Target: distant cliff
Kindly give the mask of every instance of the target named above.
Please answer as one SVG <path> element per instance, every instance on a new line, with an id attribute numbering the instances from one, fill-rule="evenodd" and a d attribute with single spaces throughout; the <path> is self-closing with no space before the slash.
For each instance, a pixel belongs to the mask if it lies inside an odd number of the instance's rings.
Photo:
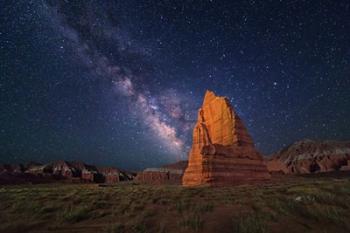
<path id="1" fill-rule="evenodd" d="M 350 170 L 350 141 L 318 141 L 306 139 L 306 140 L 299 141 L 285 148 L 268 158 L 266 163 L 269 171 L 272 172 L 282 172 L 286 174 L 302 174 L 343 170 Z"/>
<path id="2" fill-rule="evenodd" d="M 9 184 L 32 183 L 43 183 L 59 181 L 99 183 L 116 183 L 123 181 L 131 180 L 135 177 L 133 173 L 122 171 L 116 168 L 110 167 L 98 167 L 86 164 L 80 161 L 72 161 L 72 162 L 60 160 L 45 164 L 35 163 L 37 162 L 31 162 L 25 165 L 21 164 L 0 164 L 0 184 Z"/>

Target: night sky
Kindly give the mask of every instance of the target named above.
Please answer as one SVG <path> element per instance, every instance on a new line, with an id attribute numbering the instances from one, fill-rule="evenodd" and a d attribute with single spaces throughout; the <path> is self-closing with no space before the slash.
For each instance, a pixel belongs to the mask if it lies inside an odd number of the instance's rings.
<path id="1" fill-rule="evenodd" d="M 45 162 L 59 159 L 78 160 L 101 165 L 109 165 L 127 169 L 137 169 L 152 167 L 186 158 L 191 143 L 193 126 L 206 89 L 213 90 L 217 95 L 227 96 L 245 123 L 259 150 L 267 155 L 303 138 L 345 140 L 350 139 L 350 5 L 349 0 L 325 1 L 272 0 L 220 1 L 216 0 L 184 1 L 119 0 L 113 1 L 54 1 L 0 0 L 0 162 L 26 162 L 31 160 Z"/>

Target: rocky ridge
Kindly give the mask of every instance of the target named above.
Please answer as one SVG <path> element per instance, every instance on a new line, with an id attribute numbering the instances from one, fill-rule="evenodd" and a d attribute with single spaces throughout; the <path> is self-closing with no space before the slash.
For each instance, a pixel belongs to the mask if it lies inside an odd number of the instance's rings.
<path id="1" fill-rule="evenodd" d="M 121 181 L 133 180 L 134 175 L 133 173 L 122 171 L 116 168 L 110 167 L 98 167 L 78 161 L 67 162 L 69 161 L 60 160 L 45 164 L 35 163 L 37 162 L 31 162 L 26 165 L 18 164 L 0 164 L 0 184 L 8 184 L 31 183 L 41 183 L 54 182 L 58 180 L 70 182 L 78 182 L 101 183 L 117 183 Z"/>
<path id="2" fill-rule="evenodd" d="M 337 171 L 341 170 L 343 171 L 350 170 L 350 141 L 319 141 L 306 139 L 297 142 L 289 146 L 274 154 L 266 159 L 266 164 L 270 172 L 281 172 L 287 174 L 302 174 Z"/>

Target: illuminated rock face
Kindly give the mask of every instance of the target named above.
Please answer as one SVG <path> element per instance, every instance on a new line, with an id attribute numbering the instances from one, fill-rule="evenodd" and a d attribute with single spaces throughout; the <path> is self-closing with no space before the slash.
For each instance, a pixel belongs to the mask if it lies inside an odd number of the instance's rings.
<path id="1" fill-rule="evenodd" d="M 192 186 L 204 184 L 215 185 L 221 185 L 243 183 L 250 181 L 265 180 L 270 178 L 270 176 L 260 154 L 256 150 L 252 140 L 241 120 L 230 105 L 227 98 L 215 96 L 213 92 L 207 90 L 204 100 L 202 108 L 199 109 L 197 122 L 193 131 L 193 142 L 189 157 L 188 167 L 185 171 L 182 182 L 184 186 Z"/>

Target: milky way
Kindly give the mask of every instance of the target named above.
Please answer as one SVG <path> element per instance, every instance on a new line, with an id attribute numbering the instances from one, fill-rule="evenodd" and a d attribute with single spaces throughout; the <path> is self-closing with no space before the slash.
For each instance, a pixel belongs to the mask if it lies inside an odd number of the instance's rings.
<path id="1" fill-rule="evenodd" d="M 258 148 L 265 154 L 269 154 L 293 142 L 304 138 L 345 140 L 350 138 L 350 111 L 349 76 L 350 6 L 348 1 L 242 1 L 96 1 L 30 1 L 5 2 L 0 13 L 2 18 L 0 32 L 1 51 L 0 146 L 1 161 L 8 162 L 45 161 L 57 159 L 78 160 L 100 164 L 110 164 L 124 168 L 137 169 L 161 164 L 186 158 L 191 142 L 191 133 L 205 90 L 210 89 L 223 96 L 227 96 L 247 126 Z"/>

